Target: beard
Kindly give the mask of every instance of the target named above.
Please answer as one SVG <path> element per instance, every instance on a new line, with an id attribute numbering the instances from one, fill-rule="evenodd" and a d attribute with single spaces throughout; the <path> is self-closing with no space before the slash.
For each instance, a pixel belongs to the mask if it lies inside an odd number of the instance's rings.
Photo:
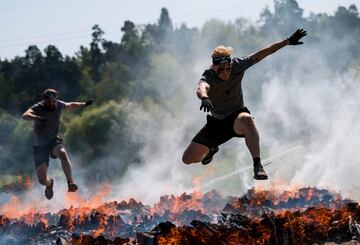
<path id="1" fill-rule="evenodd" d="M 51 112 L 55 111 L 57 107 L 56 106 L 56 105 L 51 106 L 53 105 L 48 105 L 44 107 L 46 108 L 45 109 L 50 112 Z"/>

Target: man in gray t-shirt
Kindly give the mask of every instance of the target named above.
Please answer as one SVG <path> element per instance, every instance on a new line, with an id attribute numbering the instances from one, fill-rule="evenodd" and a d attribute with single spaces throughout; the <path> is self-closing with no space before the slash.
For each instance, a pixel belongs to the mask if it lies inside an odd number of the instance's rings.
<path id="1" fill-rule="evenodd" d="M 66 103 L 60 100 L 56 100 L 56 106 L 51 109 L 48 108 L 47 99 L 43 101 L 38 102 L 31 107 L 31 109 L 34 113 L 40 117 L 45 118 L 42 120 L 34 120 L 34 146 L 38 146 L 40 147 L 45 145 L 49 143 L 49 142 L 57 137 L 59 128 L 60 121 L 60 117 L 62 110 L 66 108 Z M 55 97 L 54 100 L 55 101 Z"/>
<path id="2" fill-rule="evenodd" d="M 63 109 L 71 109 L 82 108 L 92 104 L 91 100 L 84 102 L 68 102 L 68 103 L 58 100 L 58 92 L 53 89 L 46 89 L 43 93 L 43 100 L 36 103 L 26 111 L 23 113 L 23 119 L 28 120 L 34 120 L 34 143 L 33 148 L 35 164 L 39 183 L 45 186 L 45 196 L 50 200 L 53 196 L 53 186 L 54 180 L 46 178 L 49 164 L 49 155 L 53 158 L 59 158 L 61 161 L 63 170 L 68 182 L 68 192 L 75 192 L 78 188 L 74 182 L 72 177 L 71 164 L 64 146 L 62 139 L 58 137 L 58 134 L 60 122 L 60 116 Z"/>
<path id="3" fill-rule="evenodd" d="M 211 112 L 211 115 L 207 115 L 207 124 L 199 131 L 185 151 L 183 155 L 183 163 L 190 164 L 200 162 L 205 165 L 211 162 L 214 154 L 219 150 L 219 146 L 234 137 L 244 137 L 247 146 L 253 158 L 254 174 L 254 178 L 258 180 L 266 180 L 268 177 L 262 166 L 260 158 L 260 145 L 259 134 L 254 119 L 245 105 L 244 106 L 242 87 L 242 80 L 245 70 L 269 55 L 288 45 L 298 45 L 303 43 L 298 41 L 307 34 L 303 29 L 299 29 L 288 38 L 272 44 L 265 48 L 248 56 L 240 58 L 231 58 L 232 51 L 231 47 L 218 46 L 212 53 L 212 64 L 209 69 L 205 70 L 198 84 L 197 94 L 198 98 L 202 100 L 200 110 L 207 112 Z"/>

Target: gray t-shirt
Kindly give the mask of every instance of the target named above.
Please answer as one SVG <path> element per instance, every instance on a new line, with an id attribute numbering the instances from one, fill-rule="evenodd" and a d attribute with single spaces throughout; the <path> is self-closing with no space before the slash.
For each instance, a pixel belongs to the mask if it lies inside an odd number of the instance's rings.
<path id="1" fill-rule="evenodd" d="M 65 102 L 61 101 L 62 100 L 57 100 L 57 108 L 52 111 L 49 110 L 44 107 L 43 101 L 38 102 L 30 108 L 35 112 L 36 115 L 46 118 L 45 120 L 34 120 L 34 145 L 39 146 L 44 146 L 56 137 L 59 131 L 60 117 L 62 111 L 65 107 Z"/>
<path id="2" fill-rule="evenodd" d="M 205 70 L 201 78 L 199 83 L 204 82 L 208 83 L 210 85 L 210 89 L 208 95 L 212 102 L 214 106 L 214 108 L 211 113 L 213 117 L 218 119 L 222 119 L 244 106 L 243 98 L 242 85 L 242 79 L 244 75 L 245 70 L 253 65 L 255 63 L 248 57 L 244 57 L 240 58 L 232 58 L 232 68 L 229 80 L 225 81 L 220 79 L 213 70 L 209 69 Z"/>

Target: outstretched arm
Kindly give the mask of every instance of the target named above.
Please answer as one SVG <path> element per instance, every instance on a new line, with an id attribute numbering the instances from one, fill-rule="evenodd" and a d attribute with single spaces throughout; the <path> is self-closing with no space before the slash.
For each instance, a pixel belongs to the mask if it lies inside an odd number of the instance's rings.
<path id="1" fill-rule="evenodd" d="M 289 45 L 289 41 L 287 39 L 274 43 L 267 47 L 248 56 L 254 63 L 256 63 L 260 61 L 269 55 L 274 53 L 287 45 Z"/>
<path id="2" fill-rule="evenodd" d="M 274 43 L 263 49 L 248 56 L 255 63 L 259 62 L 260 61 L 269 55 L 274 53 L 280 49 L 288 45 L 299 45 L 304 43 L 298 41 L 303 37 L 307 35 L 306 31 L 302 29 L 298 29 L 297 31 L 293 33 L 290 37 L 281 41 Z"/>
<path id="3" fill-rule="evenodd" d="M 83 108 L 92 104 L 93 102 L 93 100 L 88 100 L 90 101 L 82 102 L 69 102 L 65 103 L 65 108 L 68 109 L 72 109 Z"/>

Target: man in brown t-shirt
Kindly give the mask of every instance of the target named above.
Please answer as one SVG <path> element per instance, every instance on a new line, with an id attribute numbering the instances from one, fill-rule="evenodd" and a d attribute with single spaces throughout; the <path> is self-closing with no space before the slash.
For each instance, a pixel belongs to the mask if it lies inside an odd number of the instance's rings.
<path id="1" fill-rule="evenodd" d="M 35 165 L 39 183 L 45 186 L 45 195 L 47 199 L 51 199 L 53 196 L 53 187 L 54 179 L 48 179 L 47 174 L 49 163 L 49 155 L 53 158 L 59 158 L 61 161 L 62 167 L 68 182 L 68 192 L 75 192 L 78 188 L 73 180 L 71 168 L 71 164 L 64 146 L 62 139 L 58 137 L 58 133 L 60 122 L 60 117 L 63 109 L 71 109 L 82 108 L 92 104 L 92 100 L 85 102 L 64 102 L 58 99 L 58 92 L 54 89 L 46 89 L 43 93 L 43 100 L 36 103 L 26 111 L 23 113 L 23 119 L 28 120 L 34 120 L 34 143 L 33 148 Z"/>
<path id="2" fill-rule="evenodd" d="M 206 112 L 211 112 L 211 115 L 207 115 L 207 124 L 199 131 L 185 151 L 183 155 L 183 162 L 189 164 L 201 162 L 205 165 L 211 162 L 214 154 L 220 150 L 218 146 L 224 143 L 233 137 L 244 137 L 247 146 L 253 158 L 254 174 L 254 178 L 258 180 L 266 180 L 268 177 L 262 166 L 260 158 L 260 145 L 259 134 L 255 122 L 248 109 L 244 104 L 242 88 L 241 83 L 246 69 L 273 53 L 288 45 L 298 45 L 303 43 L 298 41 L 307 34 L 303 29 L 299 29 L 288 38 L 273 44 L 250 55 L 240 58 L 235 58 L 231 59 L 232 47 L 217 46 L 212 53 L 212 64 L 209 69 L 205 70 L 198 84 L 197 94 L 198 98 L 202 101 L 200 109 Z"/>

